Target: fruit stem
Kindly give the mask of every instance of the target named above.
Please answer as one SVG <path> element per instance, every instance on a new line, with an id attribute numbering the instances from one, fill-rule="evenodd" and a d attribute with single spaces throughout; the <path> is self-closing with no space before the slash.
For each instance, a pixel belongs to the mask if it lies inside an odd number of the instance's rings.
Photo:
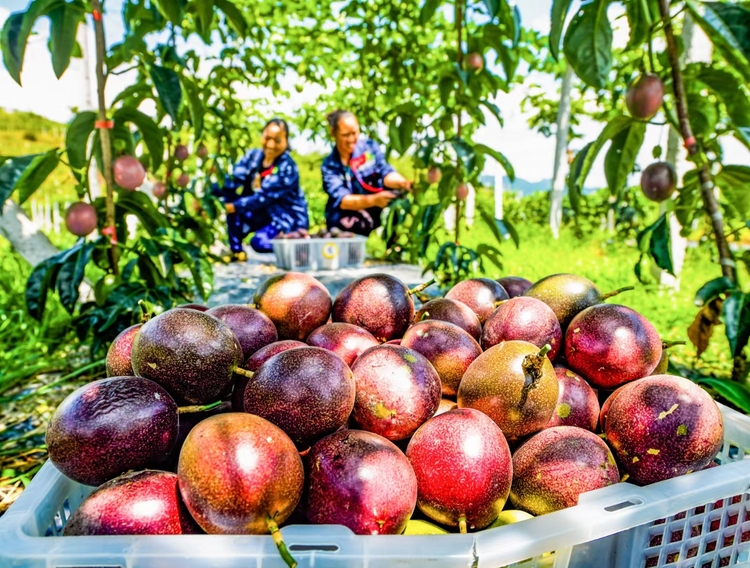
<path id="1" fill-rule="evenodd" d="M 467 534 L 467 522 L 466 517 L 462 515 L 459 519 L 459 530 L 461 534 Z"/>
<path id="2" fill-rule="evenodd" d="M 409 290 L 408 291 L 408 295 L 413 295 L 418 293 L 422 291 L 436 282 L 436 278 L 433 277 L 432 279 Z"/>
<path id="3" fill-rule="evenodd" d="M 686 345 L 686 341 L 662 341 L 662 348 L 664 349 L 668 349 L 678 345 Z"/>
<path id="4" fill-rule="evenodd" d="M 150 314 L 146 306 L 145 301 L 141 299 L 141 300 L 137 301 L 142 313 L 141 318 L 141 323 L 144 324 L 150 320 Z"/>
<path id="5" fill-rule="evenodd" d="M 194 405 L 190 406 L 178 407 L 178 413 L 181 414 L 196 413 L 211 410 L 221 405 L 223 401 L 218 401 L 205 405 Z"/>
<path id="6" fill-rule="evenodd" d="M 287 548 L 277 524 L 274 520 L 269 517 L 267 521 L 267 525 L 270 533 L 275 543 L 284 562 L 291 568 L 295 568 L 297 564 L 296 560 L 292 557 Z"/>
<path id="7" fill-rule="evenodd" d="M 246 370 L 238 366 L 238 367 L 235 368 L 234 372 L 237 374 L 247 378 L 252 379 L 255 373 L 251 371 Z"/>
<path id="8" fill-rule="evenodd" d="M 606 294 L 602 295 L 601 301 L 602 301 L 620 294 L 621 293 L 627 291 L 631 291 L 635 289 L 635 287 L 633 286 L 627 286 L 615 290 Z"/>
<path id="9" fill-rule="evenodd" d="M 524 357 L 522 364 L 525 380 L 524 386 L 522 388 L 520 403 L 521 407 L 525 405 L 530 391 L 537 386 L 542 377 L 542 368 L 546 355 L 552 347 L 548 344 L 544 345 L 537 354 L 531 354 Z"/>

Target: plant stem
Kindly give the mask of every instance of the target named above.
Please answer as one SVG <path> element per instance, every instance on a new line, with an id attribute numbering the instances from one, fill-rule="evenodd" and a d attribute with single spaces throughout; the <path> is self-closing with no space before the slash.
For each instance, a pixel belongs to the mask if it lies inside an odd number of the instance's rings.
<path id="1" fill-rule="evenodd" d="M 196 405 L 190 406 L 178 407 L 178 413 L 181 414 L 195 413 L 204 412 L 216 408 L 222 404 L 222 401 L 216 401 L 206 405 Z"/>
<path id="2" fill-rule="evenodd" d="M 287 548 L 277 524 L 274 520 L 269 517 L 267 524 L 271 535 L 276 545 L 283 560 L 291 568 L 295 568 L 297 564 L 296 560 L 291 555 Z"/>
<path id="3" fill-rule="evenodd" d="M 109 128 L 101 127 L 99 131 L 102 150 L 102 159 L 103 173 L 106 185 L 106 227 L 111 231 L 110 238 L 111 245 L 110 252 L 110 266 L 114 276 L 119 274 L 115 221 L 114 190 L 112 171 L 112 161 L 110 133 Z M 106 54 L 105 37 L 102 8 L 100 0 L 92 0 L 96 46 L 96 70 L 98 105 L 98 121 L 107 122 L 107 111 L 105 97 L 106 76 L 104 70 L 104 62 Z"/>
<path id="4" fill-rule="evenodd" d="M 618 295 L 623 292 L 627 291 L 631 291 L 635 289 L 634 286 L 627 286 L 615 290 L 603 295 L 601 298 L 602 303 L 605 300 Z"/>
<path id="5" fill-rule="evenodd" d="M 251 371 L 246 370 L 240 367 L 236 367 L 234 370 L 234 373 L 250 379 L 252 379 L 255 373 Z"/>
<path id="6" fill-rule="evenodd" d="M 463 514 L 459 519 L 459 530 L 461 534 L 466 534 L 467 532 L 467 522 L 466 518 Z"/>
<path id="7" fill-rule="evenodd" d="M 693 134 L 689 119 L 683 80 L 679 62 L 679 57 L 677 43 L 675 38 L 669 11 L 669 0 L 658 0 L 667 44 L 667 53 L 669 58 L 672 76 L 681 135 L 690 158 L 698 167 L 701 185 L 701 191 L 705 212 L 710 217 L 715 237 L 723 276 L 736 283 L 736 265 L 724 233 L 724 220 L 714 192 L 715 185 L 710 170 L 710 164 L 701 154 L 701 149 Z"/>
<path id="8" fill-rule="evenodd" d="M 436 282 L 436 278 L 433 277 L 432 279 L 409 290 L 408 293 L 409 295 L 413 295 L 418 293 L 422 291 Z"/>

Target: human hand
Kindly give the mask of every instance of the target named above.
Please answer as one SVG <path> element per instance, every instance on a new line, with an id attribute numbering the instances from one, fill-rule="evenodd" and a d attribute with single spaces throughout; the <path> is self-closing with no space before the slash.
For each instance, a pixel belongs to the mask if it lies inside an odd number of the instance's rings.
<path id="1" fill-rule="evenodd" d="M 383 191 L 376 194 L 372 195 L 373 206 L 381 208 L 387 207 L 391 201 L 397 197 L 396 193 L 389 191 Z"/>
<path id="2" fill-rule="evenodd" d="M 225 203 L 225 209 L 227 213 L 232 214 L 236 212 L 236 209 L 234 204 L 232 203 Z"/>

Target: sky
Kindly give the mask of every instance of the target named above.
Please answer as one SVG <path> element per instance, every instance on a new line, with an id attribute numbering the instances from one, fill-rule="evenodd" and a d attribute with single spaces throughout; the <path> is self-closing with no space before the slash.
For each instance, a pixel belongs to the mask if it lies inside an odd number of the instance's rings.
<path id="1" fill-rule="evenodd" d="M 0 107 L 34 112 L 61 122 L 66 122 L 71 118 L 74 108 L 84 109 L 93 104 L 95 93 L 88 93 L 85 66 L 82 60 L 73 59 L 70 67 L 59 81 L 54 76 L 47 47 L 48 24 L 46 19 L 39 21 L 27 49 L 22 78 L 23 87 L 18 86 L 0 65 Z M 516 86 L 509 94 L 501 93 L 494 102 L 501 108 L 505 123 L 502 129 L 491 116 L 487 125 L 477 132 L 476 141 L 489 145 L 506 155 L 513 165 L 517 176 L 531 182 L 552 178 L 553 171 L 555 140 L 531 130 L 528 124 L 529 113 L 521 113 L 521 103 L 528 92 L 527 86 Z M 518 0 L 523 25 L 548 33 L 551 0 Z M 122 39 L 124 31 L 120 13 L 121 0 L 108 0 L 108 13 L 105 18 L 108 45 Z M 666 146 L 666 128 L 650 125 L 637 163 L 643 168 L 651 162 L 652 146 L 659 144 Z M 725 145 L 726 163 L 750 164 L 750 153 L 737 142 L 731 141 Z M 574 142 L 574 150 L 595 139 L 603 127 L 600 123 L 584 120 L 580 129 L 584 138 Z M 0 27 L 11 12 L 26 8 L 27 0 L 0 0 Z M 134 76 L 125 74 L 108 78 L 108 99 L 132 82 Z M 591 173 L 586 185 L 595 187 L 605 185 L 602 153 Z M 298 94 L 292 89 L 293 96 L 284 106 L 292 108 L 315 96 L 320 87 Z M 295 148 L 300 151 L 326 151 L 327 144 L 294 139 Z M 530 77 L 552 93 L 556 93 L 558 86 L 549 76 Z M 79 30 L 79 42 L 87 42 L 93 49 L 93 33 L 84 34 L 82 26 Z M 489 159 L 485 174 L 502 174 L 502 169 Z M 615 30 L 615 43 L 627 41 L 627 28 Z M 237 94 L 249 98 L 263 97 L 263 93 L 246 90 Z M 199 50 L 208 49 L 197 39 L 191 46 Z"/>

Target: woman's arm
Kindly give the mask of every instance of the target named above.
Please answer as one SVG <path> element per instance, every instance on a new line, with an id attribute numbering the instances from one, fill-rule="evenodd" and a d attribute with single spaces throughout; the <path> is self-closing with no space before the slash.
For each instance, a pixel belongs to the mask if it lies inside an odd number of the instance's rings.
<path id="1" fill-rule="evenodd" d="M 388 188 L 407 191 L 411 190 L 413 183 L 412 181 L 408 180 L 402 175 L 395 171 L 393 171 L 385 176 L 383 182 L 384 186 Z"/>
<path id="2" fill-rule="evenodd" d="M 339 203 L 342 210 L 352 210 L 357 211 L 375 207 L 384 208 L 396 197 L 395 193 L 388 191 L 383 191 L 378 193 L 367 195 L 360 195 L 352 194 L 344 196 Z"/>

